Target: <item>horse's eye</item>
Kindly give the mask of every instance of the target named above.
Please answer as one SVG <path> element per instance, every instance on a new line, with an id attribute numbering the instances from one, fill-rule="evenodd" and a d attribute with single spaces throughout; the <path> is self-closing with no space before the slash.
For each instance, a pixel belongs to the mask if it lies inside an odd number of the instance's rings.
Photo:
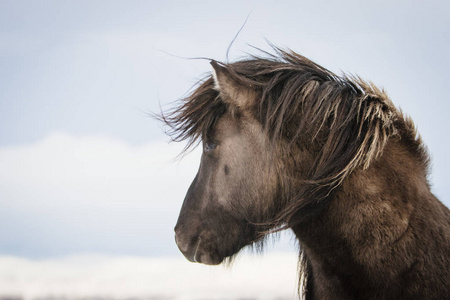
<path id="1" fill-rule="evenodd" d="M 212 142 L 206 142 L 204 146 L 204 152 L 209 152 L 215 149 L 216 148 L 216 144 Z"/>

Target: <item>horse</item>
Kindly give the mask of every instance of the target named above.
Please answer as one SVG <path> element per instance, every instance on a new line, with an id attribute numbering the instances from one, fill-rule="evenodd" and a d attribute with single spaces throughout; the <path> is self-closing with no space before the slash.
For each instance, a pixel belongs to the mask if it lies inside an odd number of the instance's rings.
<path id="1" fill-rule="evenodd" d="M 357 76 L 337 75 L 294 51 L 276 48 L 274 54 L 254 55 L 232 63 L 223 63 L 211 59 L 212 70 L 191 93 L 170 110 L 159 114 L 173 140 L 187 142 L 186 150 L 200 144 L 203 148 L 199 170 L 187 192 L 175 228 L 175 240 L 179 249 L 190 262 L 215 265 L 231 260 L 243 247 L 263 244 L 268 233 L 291 228 L 299 242 L 299 298 L 311 299 L 449 299 L 450 292 L 450 211 L 431 193 L 428 178 L 429 156 L 412 120 L 396 107 L 383 90 Z"/>

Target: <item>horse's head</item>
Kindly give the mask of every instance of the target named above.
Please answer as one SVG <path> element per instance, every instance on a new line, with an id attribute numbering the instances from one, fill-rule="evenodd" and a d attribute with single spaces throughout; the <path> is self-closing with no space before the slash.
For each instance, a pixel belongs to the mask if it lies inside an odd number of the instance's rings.
<path id="1" fill-rule="evenodd" d="M 259 231 L 256 224 L 269 221 L 263 217 L 274 213 L 274 201 L 278 193 L 278 179 L 274 171 L 276 167 L 270 157 L 269 140 L 262 127 L 251 114 L 247 108 L 255 95 L 249 90 L 240 89 L 228 77 L 225 69 L 217 64 L 212 62 L 215 70 L 214 82 L 210 82 L 215 94 L 215 99 L 209 99 L 210 103 L 216 101 L 224 107 L 214 116 L 214 120 L 202 135 L 203 152 L 199 170 L 186 195 L 175 230 L 177 245 L 188 260 L 208 264 L 217 264 L 259 238 Z"/>
<path id="2" fill-rule="evenodd" d="M 176 140 L 190 139 L 191 143 L 201 140 L 204 149 L 199 170 L 185 198 L 175 230 L 177 246 L 189 260 L 209 264 L 218 264 L 245 246 L 262 237 L 261 233 L 267 232 L 270 226 L 281 225 L 288 227 L 298 226 L 318 216 L 343 180 L 356 168 L 366 168 L 380 156 L 388 138 L 396 132 L 393 126 L 397 114 L 394 106 L 384 93 L 372 85 L 357 79 L 341 78 L 298 54 L 280 51 L 281 57 L 268 59 L 257 58 L 224 65 L 213 62 L 214 73 L 184 100 L 183 104 L 163 120 L 176 132 Z"/>

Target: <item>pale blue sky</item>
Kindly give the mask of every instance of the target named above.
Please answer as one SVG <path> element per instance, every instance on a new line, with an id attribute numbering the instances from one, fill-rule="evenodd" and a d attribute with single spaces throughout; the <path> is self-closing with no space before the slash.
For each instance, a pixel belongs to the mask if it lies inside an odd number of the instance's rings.
<path id="1" fill-rule="evenodd" d="M 165 53 L 188 57 L 203 56 L 223 60 L 229 43 L 250 12 L 250 19 L 231 50 L 230 59 L 236 59 L 252 51 L 248 44 L 268 49 L 265 39 L 281 47 L 288 47 L 339 73 L 344 71 L 359 75 L 385 88 L 396 105 L 412 116 L 432 154 L 433 170 L 431 178 L 433 190 L 446 205 L 450 206 L 450 190 L 447 184 L 449 129 L 447 114 L 450 110 L 448 86 L 450 81 L 450 26 L 448 1 L 242 1 L 0 1 L 0 253 L 36 257 L 44 257 L 82 252 L 151 255 L 176 254 L 172 230 L 185 191 L 196 170 L 199 153 L 195 153 L 184 162 L 172 164 L 169 159 L 177 155 L 178 146 L 160 144 L 166 141 L 159 124 L 145 115 L 181 97 L 210 67 L 207 61 L 178 59 Z M 162 157 L 155 162 L 149 156 Z"/>

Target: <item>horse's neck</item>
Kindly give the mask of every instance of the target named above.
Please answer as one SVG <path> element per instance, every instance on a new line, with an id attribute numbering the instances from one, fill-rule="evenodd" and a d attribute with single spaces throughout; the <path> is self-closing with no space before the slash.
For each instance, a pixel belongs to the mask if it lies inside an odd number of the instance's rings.
<path id="1" fill-rule="evenodd" d="M 374 282 L 380 285 L 380 280 L 392 283 L 397 276 L 415 264 L 418 255 L 418 243 L 427 243 L 432 236 L 424 236 L 437 234 L 436 228 L 425 229 L 417 227 L 430 220 L 433 225 L 436 217 L 439 222 L 448 222 L 448 211 L 430 192 L 423 163 L 416 158 L 400 144 L 391 141 L 387 146 L 382 157 L 366 170 L 355 170 L 344 182 L 319 218 L 293 229 L 299 239 L 304 251 L 312 265 L 313 272 L 320 277 L 324 285 L 329 284 L 328 291 L 334 290 L 335 295 L 344 292 L 340 290 L 344 284 L 351 289 L 364 289 Z M 349 297 L 348 293 L 343 298 Z"/>

